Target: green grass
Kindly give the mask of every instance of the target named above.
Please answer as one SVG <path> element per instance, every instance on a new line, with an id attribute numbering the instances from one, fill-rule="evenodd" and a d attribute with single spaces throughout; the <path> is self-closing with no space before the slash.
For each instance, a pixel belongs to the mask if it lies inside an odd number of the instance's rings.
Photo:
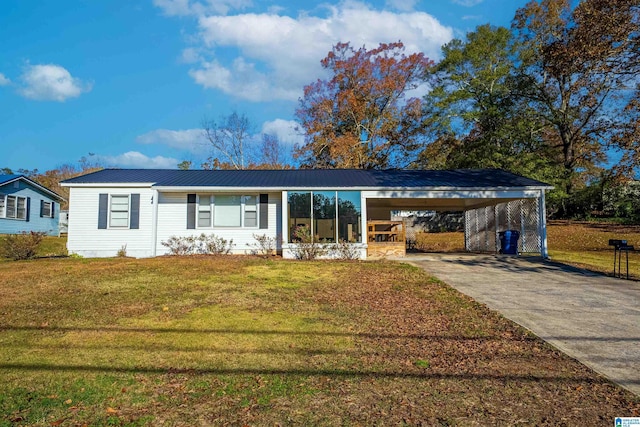
<path id="1" fill-rule="evenodd" d="M 501 317 L 412 266 L 381 262 L 296 262 L 248 257 L 202 257 L 144 259 L 96 259 L 50 258 L 0 264 L 0 426 L 100 425 L 377 425 L 426 423 L 431 425 L 545 423 L 552 421 L 580 424 L 596 418 L 638 414 L 639 400 Z"/>

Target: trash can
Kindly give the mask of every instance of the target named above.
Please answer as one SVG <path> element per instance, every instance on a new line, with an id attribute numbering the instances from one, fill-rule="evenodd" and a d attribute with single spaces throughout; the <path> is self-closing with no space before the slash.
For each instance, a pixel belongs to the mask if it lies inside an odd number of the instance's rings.
<path id="1" fill-rule="evenodd" d="M 518 255 L 518 241 L 520 233 L 516 230 L 507 230 L 499 233 L 501 247 L 499 252 L 502 254 Z"/>

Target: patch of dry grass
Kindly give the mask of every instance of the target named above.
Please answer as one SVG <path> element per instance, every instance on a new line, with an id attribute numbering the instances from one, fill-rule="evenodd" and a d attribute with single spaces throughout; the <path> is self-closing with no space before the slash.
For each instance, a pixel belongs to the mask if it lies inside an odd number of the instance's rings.
<path id="1" fill-rule="evenodd" d="M 613 247 L 608 245 L 609 239 L 618 239 L 627 240 L 629 245 L 634 245 L 636 249 L 640 249 L 640 226 L 620 225 L 609 223 L 576 222 L 566 221 L 551 221 L 548 226 L 548 235 L 549 253 L 552 260 L 611 275 L 613 271 L 614 252 Z M 628 256 L 630 277 L 640 280 L 640 252 L 630 252 Z M 620 266 L 622 273 L 626 275 L 626 253 Z"/>
<path id="2" fill-rule="evenodd" d="M 638 399 L 501 317 L 413 267 L 385 262 L 298 262 L 248 257 L 198 257 L 143 259 L 46 259 L 0 265 L 0 425 L 195 425 L 366 425 L 571 424 L 609 423 L 614 416 L 640 414 Z"/>

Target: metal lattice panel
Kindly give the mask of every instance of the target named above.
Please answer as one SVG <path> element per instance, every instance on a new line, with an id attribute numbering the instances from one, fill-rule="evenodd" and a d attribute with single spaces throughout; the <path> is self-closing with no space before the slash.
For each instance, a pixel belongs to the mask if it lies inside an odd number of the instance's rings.
<path id="1" fill-rule="evenodd" d="M 500 248 L 500 242 L 499 233 L 508 230 L 516 230 L 521 234 L 518 243 L 518 253 L 541 253 L 541 247 L 539 203 L 538 199 L 522 199 L 492 206 L 471 210 L 465 212 L 465 246 L 468 252 L 498 252 Z"/>

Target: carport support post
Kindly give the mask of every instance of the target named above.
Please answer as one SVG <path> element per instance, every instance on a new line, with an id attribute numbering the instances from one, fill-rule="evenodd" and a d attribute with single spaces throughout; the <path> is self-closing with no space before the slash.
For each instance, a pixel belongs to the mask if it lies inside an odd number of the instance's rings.
<path id="1" fill-rule="evenodd" d="M 540 191 L 540 197 L 538 198 L 539 220 L 539 226 L 540 246 L 541 256 L 545 259 L 549 259 L 548 252 L 547 237 L 546 216 L 545 191 L 546 190 L 542 189 Z"/>

